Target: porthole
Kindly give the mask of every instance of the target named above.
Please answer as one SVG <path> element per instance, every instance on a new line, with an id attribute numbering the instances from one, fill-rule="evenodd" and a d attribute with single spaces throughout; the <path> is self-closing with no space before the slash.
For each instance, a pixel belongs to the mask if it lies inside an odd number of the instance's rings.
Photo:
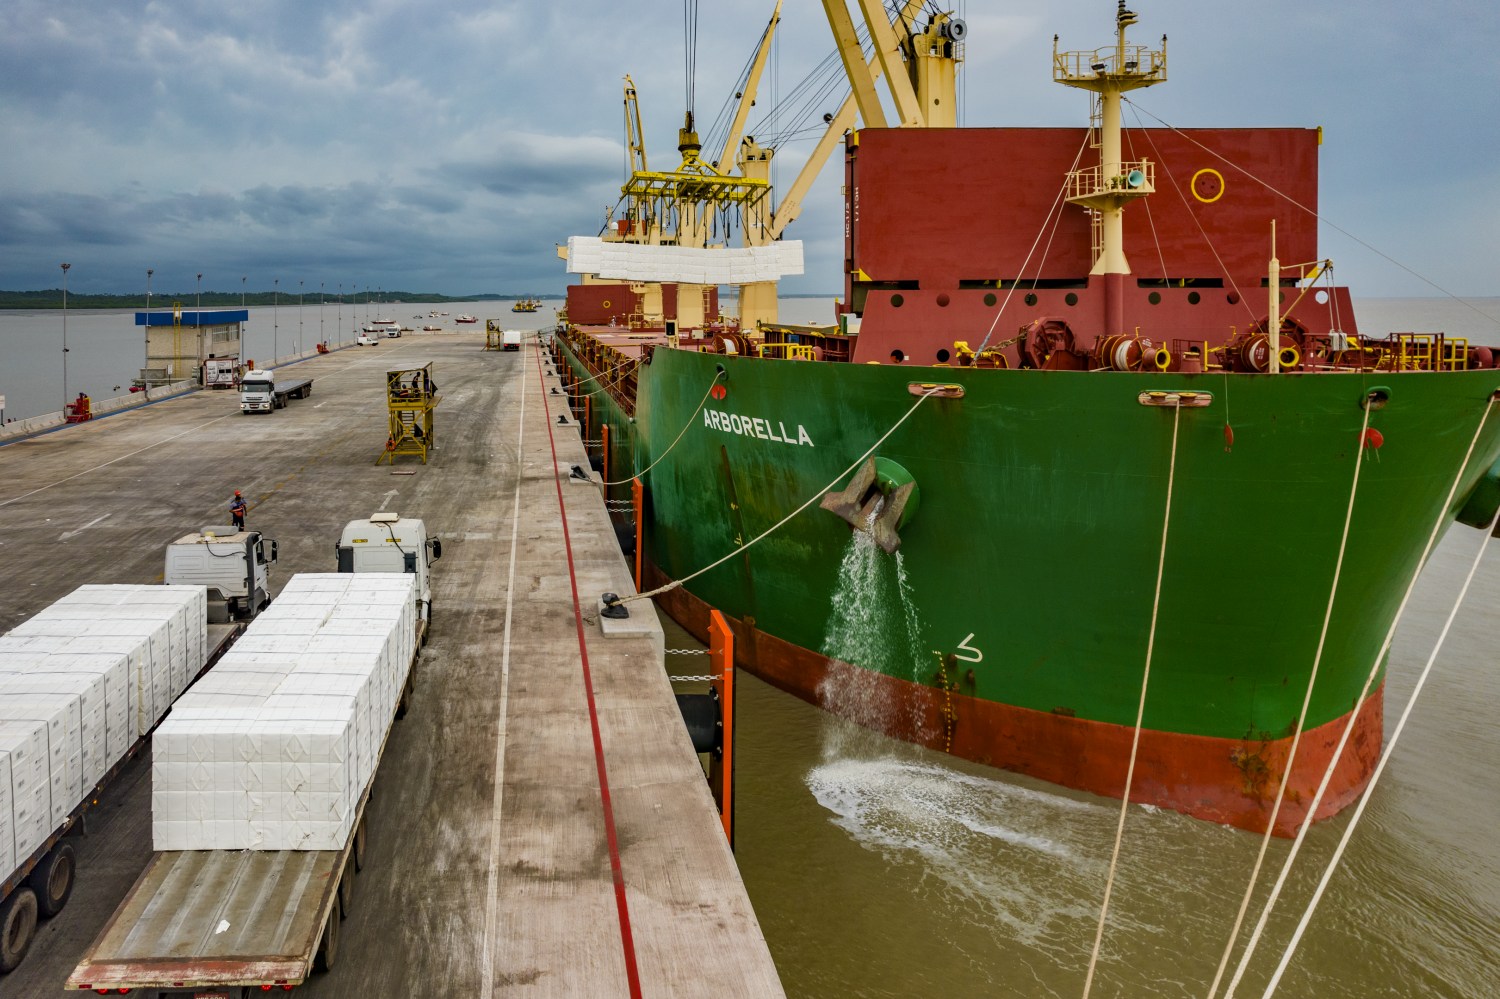
<path id="1" fill-rule="evenodd" d="M 1193 291 L 1188 294 L 1187 299 L 1188 303 L 1192 305 L 1199 304 L 1201 297 L 1198 292 Z"/>
<path id="2" fill-rule="evenodd" d="M 899 294 L 892 294 L 890 301 L 893 307 L 898 308 L 904 304 L 904 297 Z"/>
<path id="3" fill-rule="evenodd" d="M 1028 293 L 1025 298 L 1025 303 L 1029 306 L 1034 306 L 1037 304 L 1038 298 L 1036 294 L 1032 293 Z"/>
<path id="4" fill-rule="evenodd" d="M 936 354 L 937 363 L 946 364 L 949 360 L 951 356 L 949 351 L 946 349 L 939 349 Z"/>
<path id="5" fill-rule="evenodd" d="M 947 307 L 950 303 L 950 298 L 948 294 L 944 293 L 940 293 L 936 298 L 936 304 L 940 307 Z"/>
<path id="6" fill-rule="evenodd" d="M 1068 306 L 1076 306 L 1079 297 L 1074 293 L 1070 292 L 1065 297 L 1065 301 Z"/>
<path id="7" fill-rule="evenodd" d="M 1149 303 L 1153 305 L 1158 305 L 1161 301 L 1161 296 L 1159 292 L 1154 291 L 1149 294 L 1148 299 Z"/>
<path id="8" fill-rule="evenodd" d="M 1325 290 L 1318 290 L 1314 296 L 1315 302 L 1320 305 L 1328 304 L 1329 296 Z"/>
<path id="9" fill-rule="evenodd" d="M 993 307 L 997 302 L 996 294 L 988 293 L 984 297 L 984 304 L 988 307 Z"/>

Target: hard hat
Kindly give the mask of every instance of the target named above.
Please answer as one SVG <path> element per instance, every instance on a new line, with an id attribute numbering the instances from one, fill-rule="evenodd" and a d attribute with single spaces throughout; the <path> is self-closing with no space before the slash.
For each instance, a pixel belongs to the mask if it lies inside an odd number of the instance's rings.
<path id="1" fill-rule="evenodd" d="M 241 492 L 238 490 L 236 490 L 234 495 L 237 497 L 241 496 Z"/>

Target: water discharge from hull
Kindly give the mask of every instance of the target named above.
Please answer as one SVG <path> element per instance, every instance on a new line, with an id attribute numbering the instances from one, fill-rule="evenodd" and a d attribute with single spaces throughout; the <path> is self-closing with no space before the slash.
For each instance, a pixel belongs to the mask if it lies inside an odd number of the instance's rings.
<path id="1" fill-rule="evenodd" d="M 872 671 L 917 682 L 925 661 L 922 650 L 920 621 L 901 554 L 886 555 L 869 530 L 853 530 L 843 553 L 822 644 L 822 653 L 843 664 L 856 663 L 864 668 L 831 667 L 818 692 L 823 708 L 869 729 L 886 732 L 911 727 L 921 732 L 923 724 L 918 704 L 893 697 L 888 684 L 882 684 Z M 846 725 L 829 728 L 832 744 L 826 746 L 825 758 L 835 758 L 846 748 L 842 743 L 853 734 Z M 880 515 L 879 505 L 869 513 L 871 522 Z M 896 713 L 904 711 L 909 715 L 904 725 Z"/>

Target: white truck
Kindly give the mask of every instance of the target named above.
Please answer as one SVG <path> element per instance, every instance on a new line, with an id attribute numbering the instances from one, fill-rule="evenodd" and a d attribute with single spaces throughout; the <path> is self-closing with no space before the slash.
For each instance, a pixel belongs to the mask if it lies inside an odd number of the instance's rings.
<path id="1" fill-rule="evenodd" d="M 504 350 L 520 350 L 522 341 L 522 331 L 514 329 L 507 329 L 502 332 L 502 346 Z"/>
<path id="2" fill-rule="evenodd" d="M 15 969 L 26 955 L 42 919 L 58 914 L 72 895 L 76 863 L 72 837 L 83 833 L 87 811 L 98 803 L 102 791 L 146 745 L 153 729 L 177 696 L 221 658 L 247 625 L 216 613 L 212 593 L 236 594 L 254 580 L 263 594 L 269 565 L 276 560 L 276 542 L 224 529 L 217 542 L 198 543 L 212 528 L 169 545 L 164 585 L 82 586 L 0 638 L 0 975 Z M 190 569 L 180 554 L 189 547 L 216 551 L 208 565 Z M 237 601 L 240 618 L 253 617 L 265 603 L 230 596 L 225 602 Z"/>
<path id="3" fill-rule="evenodd" d="M 167 548 L 164 582 L 171 584 L 200 585 L 208 587 L 209 623 L 224 624 L 251 618 L 270 603 L 270 567 L 278 558 L 278 542 L 263 537 L 259 532 L 239 530 L 231 526 L 206 526 L 171 543 Z"/>
<path id="4" fill-rule="evenodd" d="M 267 814 L 244 842 L 237 824 L 196 833 L 231 838 L 199 848 L 172 841 L 174 820 L 153 814 L 154 854 L 147 867 L 65 983 L 66 989 L 138 993 L 157 998 L 244 999 L 263 991 L 295 988 L 315 972 L 332 969 L 338 954 L 341 921 L 351 912 L 353 881 L 366 862 L 365 809 L 393 718 L 404 716 L 431 609 L 431 562 L 442 554 L 439 539 L 428 537 L 422 520 L 379 513 L 347 525 L 337 547 L 338 574 L 292 576 L 279 603 L 247 631 L 242 649 L 277 648 L 294 633 L 307 637 L 310 620 L 331 634 L 312 634 L 302 659 L 272 688 L 253 693 L 267 666 L 247 659 L 244 676 L 230 683 L 240 652 L 229 657 L 209 681 L 227 701 L 195 712 L 191 695 L 178 706 L 185 722 L 216 716 L 249 696 L 265 696 L 260 705 L 301 695 L 311 700 L 309 712 L 289 716 L 326 719 L 337 702 L 328 692 L 337 686 L 376 723 L 368 728 L 357 719 L 348 759 L 363 759 L 343 798 L 329 803 L 314 759 L 308 762 L 310 816 L 341 815 L 340 832 L 319 829 L 293 807 L 303 790 L 280 788 L 282 818 Z M 388 672 L 357 679 L 354 663 L 366 648 L 384 644 Z M 396 574 L 411 574 L 411 586 L 388 591 L 403 608 L 397 618 L 370 585 Z M 284 738 L 299 743 L 326 721 L 288 722 L 280 730 Z M 166 752 L 153 754 L 154 774 L 169 780 L 176 760 Z M 318 672 L 318 642 L 334 653 L 326 672 Z M 271 728 L 259 714 L 258 738 L 267 745 Z M 310 613 L 318 597 L 330 599 L 329 610 Z M 237 794 L 241 781 L 231 773 L 228 794 Z M 341 579 L 348 582 L 347 592 L 329 597 Z M 202 766 L 189 754 L 188 773 Z M 248 802 L 252 827 L 257 805 Z M 164 787 L 162 798 L 179 792 Z"/>
<path id="5" fill-rule="evenodd" d="M 254 369 L 244 373 L 241 379 L 240 399 L 242 412 L 246 414 L 272 411 L 285 406 L 290 398 L 305 398 L 311 394 L 313 381 L 311 377 L 295 377 L 278 379 L 274 372 L 268 369 Z"/>
<path id="6" fill-rule="evenodd" d="M 350 521 L 345 527 L 336 548 L 338 572 L 406 572 L 415 574 L 419 637 L 423 642 L 430 626 L 432 610 L 431 579 L 431 563 L 441 557 L 441 540 L 435 537 L 429 537 L 424 522 L 419 519 L 401 517 L 397 512 L 375 512 L 367 519 Z"/>

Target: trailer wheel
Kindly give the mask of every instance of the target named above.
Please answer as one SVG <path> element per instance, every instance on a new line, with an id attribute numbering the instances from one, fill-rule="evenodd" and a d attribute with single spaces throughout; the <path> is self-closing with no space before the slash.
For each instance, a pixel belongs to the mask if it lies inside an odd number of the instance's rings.
<path id="1" fill-rule="evenodd" d="M 0 906 L 0 973 L 12 972 L 24 958 L 34 938 L 38 920 L 38 909 L 37 898 L 31 887 L 23 885 L 14 891 Z"/>
<path id="2" fill-rule="evenodd" d="M 340 931 L 340 917 L 338 911 L 334 911 L 329 914 L 314 962 L 315 971 L 326 972 L 333 968 L 337 960 Z"/>
<path id="3" fill-rule="evenodd" d="M 352 893 L 354 880 L 352 870 L 346 870 L 340 879 L 338 887 L 339 913 L 343 918 L 347 918 L 352 910 Z"/>
<path id="4" fill-rule="evenodd" d="M 75 883 L 76 854 L 72 844 L 59 841 L 27 879 L 36 895 L 39 912 L 42 917 L 50 918 L 62 911 L 69 899 Z"/>
<path id="5" fill-rule="evenodd" d="M 355 871 L 362 871 L 364 867 L 366 840 L 366 830 L 365 821 L 362 816 L 355 830 L 352 854 Z"/>

